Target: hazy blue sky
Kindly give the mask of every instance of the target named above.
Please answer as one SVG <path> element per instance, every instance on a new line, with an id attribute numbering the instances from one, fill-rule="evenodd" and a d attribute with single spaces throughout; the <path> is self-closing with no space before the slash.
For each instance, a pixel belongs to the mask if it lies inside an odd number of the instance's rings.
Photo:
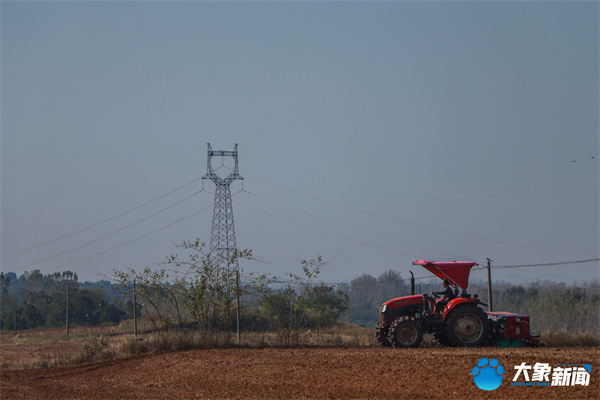
<path id="1" fill-rule="evenodd" d="M 599 258 L 599 7 L 597 2 L 226 2 L 1 2 L 2 212 L 2 272 L 73 270 L 84 280 L 97 280 L 117 269 L 142 269 L 175 251 L 172 244 L 196 237 L 210 241 L 214 184 L 197 180 L 206 173 L 206 142 L 216 149 L 230 150 L 239 142 L 240 173 L 246 180 L 232 184 L 238 247 L 251 249 L 262 262 L 245 262 L 244 270 L 280 274 L 299 270 L 299 261 L 321 254 L 326 260 L 335 257 L 320 277 L 333 283 L 367 273 L 378 275 L 388 268 L 425 277 L 428 273 L 411 265 L 415 259 L 493 261 L 495 266 L 564 262 Z M 495 269 L 493 278 L 523 282 L 546 279 L 570 282 L 600 277 L 598 262 L 547 267 Z M 477 270 L 472 278 L 485 279 L 485 273 Z"/>

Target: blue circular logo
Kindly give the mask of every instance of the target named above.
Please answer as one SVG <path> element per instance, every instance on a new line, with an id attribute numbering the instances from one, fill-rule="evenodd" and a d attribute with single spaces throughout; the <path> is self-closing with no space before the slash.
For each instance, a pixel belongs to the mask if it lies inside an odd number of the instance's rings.
<path id="1" fill-rule="evenodd" d="M 498 360 L 494 359 L 481 358 L 471 372 L 475 383 L 480 389 L 489 391 L 497 389 L 501 384 L 503 380 L 504 369 L 502 365 L 499 365 Z"/>

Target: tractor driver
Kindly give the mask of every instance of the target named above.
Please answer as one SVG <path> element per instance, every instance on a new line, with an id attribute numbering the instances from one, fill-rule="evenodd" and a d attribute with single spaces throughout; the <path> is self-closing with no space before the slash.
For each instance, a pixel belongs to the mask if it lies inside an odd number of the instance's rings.
<path id="1" fill-rule="evenodd" d="M 448 279 L 444 279 L 443 284 L 443 286 L 444 290 L 440 292 L 432 291 L 431 293 L 435 295 L 441 295 L 444 297 L 436 303 L 436 312 L 442 312 L 449 301 L 453 299 L 454 295 L 449 283 Z"/>

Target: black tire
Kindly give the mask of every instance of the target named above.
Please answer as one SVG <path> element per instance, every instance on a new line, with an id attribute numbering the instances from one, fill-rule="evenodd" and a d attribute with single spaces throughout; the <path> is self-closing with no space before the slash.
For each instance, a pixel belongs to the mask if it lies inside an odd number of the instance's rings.
<path id="1" fill-rule="evenodd" d="M 437 340 L 440 345 L 446 347 L 446 346 L 450 346 L 451 344 L 446 335 L 442 332 L 437 332 L 435 333 L 434 334 L 434 338 Z"/>
<path id="2" fill-rule="evenodd" d="M 392 344 L 388 338 L 388 334 L 389 326 L 385 326 L 380 320 L 376 325 L 375 332 L 376 339 L 378 343 L 382 346 L 386 347 L 390 347 L 393 345 Z"/>
<path id="3" fill-rule="evenodd" d="M 390 326 L 388 336 L 393 346 L 397 348 L 415 348 L 419 346 L 423 338 L 423 330 L 421 324 L 411 316 L 402 316 L 395 320 Z"/>
<path id="4" fill-rule="evenodd" d="M 484 311 L 477 307 L 468 305 L 470 306 L 463 306 L 451 311 L 445 322 L 444 327 L 445 335 L 450 344 L 459 347 L 474 347 L 481 346 L 487 340 L 489 333 L 489 325 L 487 317 Z"/>

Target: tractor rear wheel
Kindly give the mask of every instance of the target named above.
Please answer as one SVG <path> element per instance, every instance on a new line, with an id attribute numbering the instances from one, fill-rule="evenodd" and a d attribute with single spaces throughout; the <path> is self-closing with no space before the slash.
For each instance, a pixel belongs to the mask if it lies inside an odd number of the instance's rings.
<path id="1" fill-rule="evenodd" d="M 481 346 L 487 338 L 489 333 L 489 326 L 487 316 L 483 310 L 475 306 L 463 306 L 451 312 L 444 325 L 444 329 L 447 339 L 452 345 L 460 347 L 474 347 Z"/>
<path id="2" fill-rule="evenodd" d="M 388 338 L 388 334 L 389 326 L 385 326 L 380 320 L 376 325 L 375 332 L 376 339 L 377 341 L 381 346 L 388 347 L 392 346 L 392 344 Z"/>
<path id="3" fill-rule="evenodd" d="M 395 320 L 390 327 L 388 336 L 393 346 L 399 348 L 415 348 L 419 346 L 423 338 L 423 330 L 421 324 L 411 316 L 402 316 Z"/>

